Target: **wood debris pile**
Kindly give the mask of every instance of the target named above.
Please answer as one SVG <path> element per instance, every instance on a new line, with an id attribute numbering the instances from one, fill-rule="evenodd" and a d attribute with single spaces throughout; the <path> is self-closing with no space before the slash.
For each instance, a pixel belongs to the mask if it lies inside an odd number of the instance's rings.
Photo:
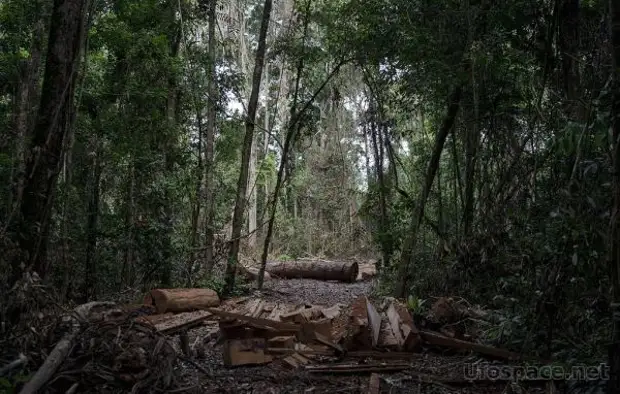
<path id="1" fill-rule="evenodd" d="M 324 370 L 324 364 L 320 368 L 316 365 L 352 357 L 387 359 L 405 359 L 429 347 L 447 348 L 467 352 L 472 351 L 483 355 L 505 360 L 518 360 L 519 355 L 508 351 L 465 340 L 444 327 L 437 331 L 418 328 L 413 317 L 405 305 L 392 298 L 384 299 L 379 308 L 364 295 L 348 305 L 338 304 L 330 306 L 304 305 L 270 302 L 260 298 L 247 298 L 228 301 L 217 307 L 206 307 L 201 310 L 177 314 L 168 313 L 141 318 L 143 322 L 153 325 L 157 331 L 163 334 L 180 334 L 182 351 L 189 357 L 200 355 L 200 347 L 184 344 L 184 336 L 193 328 L 208 325 L 211 329 L 202 343 L 222 345 L 222 357 L 226 366 L 257 365 L 278 362 L 289 368 L 302 368 L 311 372 Z M 437 315 L 447 303 L 452 303 L 452 299 L 439 299 L 431 310 L 428 321 L 437 320 Z M 195 290 L 180 290 L 175 293 L 168 292 L 169 296 L 190 299 L 187 294 Z M 453 321 L 446 311 L 441 317 L 450 325 Z M 147 296 L 146 301 L 154 302 Z"/>
<path id="2" fill-rule="evenodd" d="M 419 328 L 405 305 L 394 299 L 387 299 L 375 304 L 363 295 L 348 305 L 340 304 L 329 306 L 287 304 L 249 297 L 221 302 L 215 293 L 207 289 L 156 289 L 147 294 L 144 305 L 133 305 L 118 307 L 111 303 L 96 303 L 100 308 L 87 307 L 88 314 L 75 310 L 80 317 L 75 329 L 58 343 L 27 387 L 31 390 L 46 385 L 58 391 L 85 392 L 98 392 L 105 387 L 125 387 L 139 393 L 175 388 L 175 364 L 178 357 L 191 361 L 196 368 L 206 373 L 198 363 L 206 346 L 221 352 L 224 367 L 230 367 L 277 363 L 288 370 L 297 369 L 313 374 L 358 374 L 391 373 L 411 369 L 413 359 L 419 358 L 422 351 L 433 347 L 480 354 L 504 360 L 519 360 L 518 354 L 431 330 Z M 200 335 L 190 342 L 188 333 L 199 328 Z M 171 336 L 179 337 L 180 350 L 175 350 Z M 437 382 L 443 378 L 424 376 Z M 442 308 L 437 306 L 435 313 Z"/>

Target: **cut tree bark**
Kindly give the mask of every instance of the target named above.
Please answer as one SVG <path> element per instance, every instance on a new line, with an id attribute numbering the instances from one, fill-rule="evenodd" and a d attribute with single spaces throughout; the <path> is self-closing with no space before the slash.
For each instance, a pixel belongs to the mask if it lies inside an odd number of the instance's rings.
<path id="1" fill-rule="evenodd" d="M 210 289 L 196 289 L 155 289 L 150 291 L 144 298 L 144 304 L 155 306 L 158 313 L 173 312 L 177 313 L 203 309 L 219 306 L 220 300 L 216 292 Z"/>
<path id="2" fill-rule="evenodd" d="M 273 275 L 283 278 L 305 278 L 323 280 L 334 280 L 346 282 L 354 282 L 358 275 L 359 268 L 357 262 L 342 262 L 334 261 L 314 260 L 309 262 L 303 261 L 269 262 L 266 266 L 266 271 Z"/>

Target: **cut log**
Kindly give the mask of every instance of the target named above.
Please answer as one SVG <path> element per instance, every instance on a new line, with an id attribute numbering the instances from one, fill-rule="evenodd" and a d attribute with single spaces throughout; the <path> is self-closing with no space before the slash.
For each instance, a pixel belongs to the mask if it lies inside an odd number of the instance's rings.
<path id="1" fill-rule="evenodd" d="M 275 276 L 288 279 L 299 278 L 305 278 L 321 280 L 334 280 L 346 282 L 355 282 L 359 269 L 357 262 L 345 262 L 317 260 L 309 261 L 289 261 L 269 262 L 266 266 L 266 271 Z"/>
<path id="2" fill-rule="evenodd" d="M 387 311 L 387 315 L 391 329 L 395 338 L 397 341 L 399 350 L 405 350 L 412 351 L 416 349 L 421 342 L 418 329 L 415 325 L 411 316 L 404 306 L 393 302 L 390 305 Z"/>
<path id="3" fill-rule="evenodd" d="M 216 292 L 210 289 L 198 289 L 153 289 L 144 297 L 144 304 L 155 306 L 158 313 L 173 312 L 177 313 L 205 309 L 210 307 L 219 306 L 220 300 Z"/>
<path id="4" fill-rule="evenodd" d="M 252 338 L 248 339 L 234 339 L 226 340 L 223 351 L 224 359 L 224 365 L 229 366 L 252 365 L 264 364 L 273 361 L 273 355 L 265 354 L 266 342 L 264 338 Z"/>
<path id="5" fill-rule="evenodd" d="M 506 350 L 480 344 L 447 337 L 433 332 L 421 330 L 420 335 L 422 339 L 432 345 L 446 347 L 461 350 L 470 350 L 485 355 L 511 361 L 516 361 L 522 358 L 519 354 Z"/>
<path id="6" fill-rule="evenodd" d="M 377 272 L 376 269 L 375 264 L 369 263 L 361 263 L 363 264 L 359 264 L 359 271 L 357 279 L 359 281 L 366 281 L 371 279 L 376 276 Z"/>

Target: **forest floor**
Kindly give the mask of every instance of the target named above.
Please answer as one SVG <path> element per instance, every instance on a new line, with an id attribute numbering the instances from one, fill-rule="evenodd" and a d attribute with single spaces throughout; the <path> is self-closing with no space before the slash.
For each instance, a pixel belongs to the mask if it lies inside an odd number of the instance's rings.
<path id="1" fill-rule="evenodd" d="M 195 392 L 212 393 L 259 393 L 263 394 L 312 393 L 372 393 L 369 388 L 369 374 L 353 374 L 346 376 L 312 374 L 299 369 L 291 370 L 276 362 L 261 366 L 228 368 L 223 365 L 221 346 L 209 346 L 201 359 L 193 360 L 206 371 L 199 372 L 195 366 L 182 361 L 184 384 L 189 388 L 201 388 Z M 431 374 L 435 376 L 452 376 L 458 379 L 463 377 L 469 365 L 483 361 L 480 357 L 473 355 L 452 355 L 424 352 L 411 361 L 411 370 L 395 373 L 381 374 L 380 393 L 460 393 L 464 394 L 485 393 L 504 393 L 510 384 L 505 381 L 470 383 L 460 386 L 452 386 L 437 382 L 420 381 L 420 374 Z M 307 279 L 295 279 L 283 280 L 275 279 L 266 283 L 265 290 L 253 295 L 264 300 L 278 303 L 307 304 L 329 307 L 337 303 L 349 304 L 361 295 L 371 296 L 372 284 L 368 281 L 351 283 L 329 282 Z M 206 328 L 194 329 L 190 337 L 190 344 L 195 338 L 206 335 Z M 544 393 L 543 389 L 533 387 L 523 392 Z"/>
<path id="2" fill-rule="evenodd" d="M 472 381 L 468 374 L 473 369 L 488 368 L 487 359 L 477 354 L 424 346 L 417 353 L 408 353 L 406 360 L 377 359 L 375 355 L 364 359 L 345 354 L 344 360 L 348 365 L 378 367 L 384 364 L 405 363 L 405 367 L 396 373 L 376 371 L 374 389 L 370 389 L 371 373 L 356 371 L 345 376 L 338 374 L 314 373 L 303 366 L 290 368 L 280 357 L 264 365 L 231 367 L 224 365 L 222 332 L 217 318 L 206 311 L 196 311 L 211 316 L 199 325 L 184 329 L 188 336 L 166 334 L 158 328 L 157 319 L 163 318 L 164 324 L 172 314 L 149 315 L 151 325 L 136 324 L 136 317 L 124 317 L 119 320 L 98 319 L 81 325 L 78 333 L 74 332 L 69 354 L 45 385 L 45 393 L 69 392 L 76 393 L 120 393 L 117 383 L 110 391 L 109 382 L 135 382 L 132 392 L 153 392 L 147 388 L 161 387 L 161 382 L 173 380 L 175 389 L 170 393 L 258 393 L 262 394 L 349 393 L 377 394 L 382 393 L 443 393 L 484 394 L 551 393 L 541 387 L 544 382 L 516 383 L 505 380 L 479 379 Z M 272 316 L 281 316 L 303 305 L 329 308 L 341 303 L 345 309 L 365 295 L 377 307 L 390 300 L 373 298 L 373 280 L 359 280 L 353 283 L 347 283 L 306 279 L 272 279 L 266 282 L 263 290 L 222 302 L 219 309 L 224 312 L 278 320 Z M 29 324 L 27 330 L 33 334 L 33 338 L 50 338 L 31 349 L 28 359 L 49 361 L 52 347 L 66 337 L 71 327 L 51 324 L 53 315 L 59 316 L 59 310 L 46 314 L 35 312 L 30 322 L 39 322 L 36 330 Z M 335 357 L 309 356 L 314 366 L 322 367 L 333 363 Z M 18 346 L 24 340 L 16 337 L 0 344 Z M 50 328 L 44 336 L 43 327 L 46 323 Z M 346 325 L 349 314 L 341 313 Z M 179 315 L 172 315 L 177 325 Z M 377 376 L 380 388 L 376 388 Z M 494 368 L 504 364 L 493 364 Z M 4 392 L 0 384 L 0 393 Z"/>

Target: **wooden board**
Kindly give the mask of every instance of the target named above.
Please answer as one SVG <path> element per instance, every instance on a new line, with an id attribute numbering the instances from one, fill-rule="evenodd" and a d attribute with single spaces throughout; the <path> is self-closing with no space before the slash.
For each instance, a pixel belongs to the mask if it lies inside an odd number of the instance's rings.
<path id="1" fill-rule="evenodd" d="M 266 342 L 264 338 L 250 338 L 246 339 L 230 339 L 225 341 L 223 349 L 224 365 L 229 366 L 252 365 L 264 364 L 273 361 L 273 356 L 265 353 L 266 346 Z"/>

